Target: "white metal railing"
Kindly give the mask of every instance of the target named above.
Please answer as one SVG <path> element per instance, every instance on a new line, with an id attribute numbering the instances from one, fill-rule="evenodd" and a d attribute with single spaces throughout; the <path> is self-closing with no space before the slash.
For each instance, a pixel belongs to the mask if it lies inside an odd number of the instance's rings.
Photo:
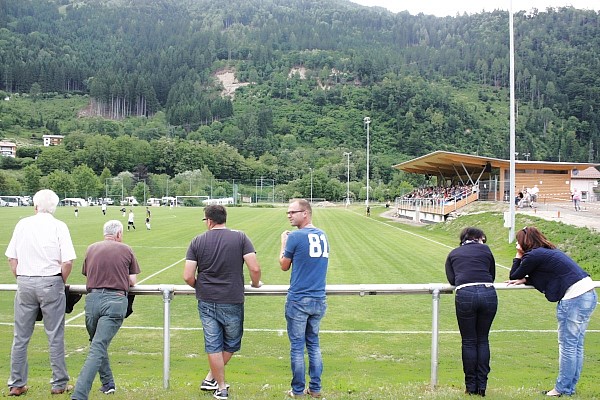
<path id="1" fill-rule="evenodd" d="M 473 192 L 467 191 L 460 192 L 448 198 L 437 198 L 433 197 L 413 198 L 407 199 L 401 198 L 397 198 L 395 202 L 396 209 L 409 210 L 413 211 L 418 209 L 419 211 L 442 215 L 445 215 L 477 200 L 478 200 L 478 192 Z"/>
<path id="2" fill-rule="evenodd" d="M 455 286 L 439 283 L 431 283 L 427 284 L 364 284 L 342 285 L 326 285 L 326 295 L 357 295 L 361 296 L 376 295 L 421 294 L 432 294 L 432 331 L 431 354 L 431 379 L 430 384 L 432 388 L 436 388 L 438 381 L 438 350 L 439 328 L 439 306 L 440 294 L 452 294 Z M 131 288 L 130 293 L 137 295 L 161 295 L 164 303 L 163 335 L 164 339 L 163 370 L 163 387 L 168 390 L 170 377 L 170 303 L 175 295 L 195 295 L 195 290 L 187 285 L 176 285 L 162 284 L 160 285 L 137 285 Z M 254 288 L 248 285 L 244 287 L 246 296 L 275 296 L 286 295 L 289 285 L 264 285 L 259 288 Z M 493 286 L 498 290 L 512 290 L 533 289 L 533 286 L 517 285 L 509 286 L 505 283 L 497 283 Z M 70 291 L 74 293 L 83 294 L 87 293 L 85 285 L 70 285 Z M 17 291 L 17 284 L 0 284 L 0 291 Z M 600 287 L 600 281 L 595 281 L 595 287 Z"/>

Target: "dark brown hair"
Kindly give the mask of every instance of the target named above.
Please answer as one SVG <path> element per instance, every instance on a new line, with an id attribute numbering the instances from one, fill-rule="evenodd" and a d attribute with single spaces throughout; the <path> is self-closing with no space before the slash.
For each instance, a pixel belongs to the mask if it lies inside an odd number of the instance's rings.
<path id="1" fill-rule="evenodd" d="M 211 220 L 217 224 L 222 224 L 226 223 L 227 217 L 227 213 L 225 207 L 218 205 L 210 205 L 204 208 L 204 212 L 205 218 Z"/>
<path id="2" fill-rule="evenodd" d="M 523 251 L 525 252 L 539 247 L 551 249 L 555 249 L 557 247 L 549 241 L 537 228 L 532 226 L 528 226 L 520 230 L 516 234 L 516 239 L 520 246 Z"/>
<path id="3" fill-rule="evenodd" d="M 482 240 L 484 244 L 486 242 L 486 238 L 484 233 L 481 229 L 473 227 L 468 227 L 463 229 L 460 235 L 460 243 L 461 245 L 467 241 L 475 241 Z"/>

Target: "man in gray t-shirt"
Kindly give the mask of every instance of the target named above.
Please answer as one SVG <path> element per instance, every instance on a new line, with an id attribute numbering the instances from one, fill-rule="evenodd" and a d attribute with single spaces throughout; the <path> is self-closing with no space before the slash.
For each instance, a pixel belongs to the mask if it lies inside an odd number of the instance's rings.
<path id="1" fill-rule="evenodd" d="M 213 228 L 192 240 L 186 255 L 186 260 L 197 261 L 196 269 L 198 273 L 195 281 L 196 296 L 198 300 L 222 304 L 236 304 L 244 302 L 244 285 L 243 268 L 245 255 L 255 255 L 255 248 L 244 232 L 228 229 Z"/>
<path id="2" fill-rule="evenodd" d="M 210 370 L 201 384 L 201 389 L 214 391 L 213 397 L 220 399 L 228 399 L 228 387 L 225 383 L 224 368 L 235 352 L 240 350 L 243 332 L 244 302 L 244 287 L 243 266 L 245 262 L 249 271 L 252 287 L 260 287 L 261 272 L 254 248 L 250 240 L 243 232 L 228 229 L 225 225 L 227 216 L 226 209 L 219 205 L 211 205 L 204 208 L 205 222 L 209 230 L 193 239 L 187 251 L 183 276 L 186 283 L 195 288 L 199 312 L 204 332 L 205 350 L 207 354 Z"/>

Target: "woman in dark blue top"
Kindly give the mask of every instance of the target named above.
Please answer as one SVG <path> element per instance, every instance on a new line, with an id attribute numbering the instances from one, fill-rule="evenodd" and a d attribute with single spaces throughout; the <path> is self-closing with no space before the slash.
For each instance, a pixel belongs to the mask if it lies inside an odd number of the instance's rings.
<path id="1" fill-rule="evenodd" d="M 597 304 L 597 297 L 591 277 L 575 262 L 553 244 L 535 227 L 526 227 L 516 233 L 517 251 L 510 274 L 509 284 L 527 284 L 532 285 L 539 291 L 545 294 L 548 301 L 557 302 L 558 337 L 559 345 L 559 372 L 554 388 L 546 393 L 547 396 L 573 395 L 582 370 L 585 332 L 592 314 Z"/>
<path id="2" fill-rule="evenodd" d="M 484 244 L 486 240 L 483 230 L 469 226 L 462 231 L 460 237 L 460 246 L 449 253 L 445 266 L 447 278 L 450 284 L 456 286 L 455 305 L 458 324 L 462 340 L 462 358 L 466 389 L 466 394 L 485 396 L 490 365 L 489 332 L 498 307 L 497 295 L 493 284 L 495 277 L 495 261 L 492 253 L 488 246 Z"/>

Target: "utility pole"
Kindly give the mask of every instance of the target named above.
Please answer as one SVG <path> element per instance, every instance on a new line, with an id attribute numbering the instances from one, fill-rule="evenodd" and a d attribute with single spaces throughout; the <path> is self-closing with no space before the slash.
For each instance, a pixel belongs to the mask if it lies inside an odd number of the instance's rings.
<path id="1" fill-rule="evenodd" d="M 352 152 L 344 152 L 343 155 L 347 157 L 347 190 L 346 205 L 347 207 L 350 203 L 349 190 L 349 159 Z"/>
<path id="2" fill-rule="evenodd" d="M 369 167 L 370 162 L 369 161 L 370 151 L 369 147 L 370 147 L 369 127 L 371 122 L 370 117 L 365 117 L 363 121 L 366 125 L 367 134 L 366 157 L 366 206 L 368 209 L 369 205 Z"/>

